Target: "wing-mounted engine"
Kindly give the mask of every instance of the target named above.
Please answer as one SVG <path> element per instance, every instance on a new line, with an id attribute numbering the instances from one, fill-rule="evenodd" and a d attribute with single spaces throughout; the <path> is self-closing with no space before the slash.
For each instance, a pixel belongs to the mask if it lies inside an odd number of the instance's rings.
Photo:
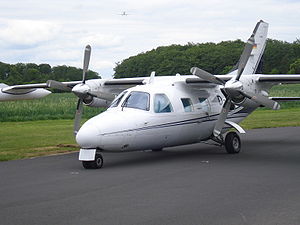
<path id="1" fill-rule="evenodd" d="M 71 91 L 82 100 L 84 105 L 92 107 L 108 107 L 112 101 L 115 97 L 115 95 L 104 91 L 102 87 L 104 83 L 104 81 L 99 79 L 95 79 L 93 80 L 89 80 L 84 83 L 77 84 L 77 85 L 73 87 Z"/>
<path id="2" fill-rule="evenodd" d="M 91 96 L 89 96 L 83 99 L 83 104 L 87 106 L 92 107 L 98 108 L 103 107 L 108 108 L 112 101 L 107 100 L 103 99 L 96 98 Z"/>

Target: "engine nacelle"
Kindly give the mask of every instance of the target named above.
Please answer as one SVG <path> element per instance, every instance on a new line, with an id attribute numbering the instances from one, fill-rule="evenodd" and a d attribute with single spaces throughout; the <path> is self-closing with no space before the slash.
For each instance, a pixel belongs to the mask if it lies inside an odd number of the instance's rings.
<path id="1" fill-rule="evenodd" d="M 93 97 L 89 97 L 83 100 L 84 105 L 91 107 L 97 107 L 95 108 L 103 107 L 108 108 L 111 103 L 111 101 L 106 100 Z"/>

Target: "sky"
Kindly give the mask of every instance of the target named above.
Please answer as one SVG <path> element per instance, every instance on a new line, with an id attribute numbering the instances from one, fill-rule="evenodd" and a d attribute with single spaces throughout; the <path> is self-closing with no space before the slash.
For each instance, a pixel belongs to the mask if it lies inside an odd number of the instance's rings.
<path id="1" fill-rule="evenodd" d="M 117 63 L 131 56 L 162 46 L 177 44 L 216 42 L 239 39 L 246 41 L 250 35 L 256 23 L 261 19 L 269 23 L 269 38 L 291 42 L 300 39 L 300 0 L 254 0 L 248 1 L 238 0 L 153 0 L 149 1 L 133 0 L 122 1 L 117 0 L 0 0 L 0 61 L 7 63 L 47 63 L 52 66 L 63 65 L 82 67 L 84 46 L 90 44 L 92 48 L 92 54 L 89 68 L 97 72 L 104 78 L 110 78 L 114 73 L 113 69 Z M 124 16 L 120 15 L 124 11 L 130 15 Z"/>

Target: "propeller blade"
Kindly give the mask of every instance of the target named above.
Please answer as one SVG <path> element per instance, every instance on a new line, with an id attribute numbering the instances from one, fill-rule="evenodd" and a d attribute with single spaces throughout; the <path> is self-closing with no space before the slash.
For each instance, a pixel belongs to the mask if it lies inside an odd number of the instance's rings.
<path id="1" fill-rule="evenodd" d="M 78 99 L 77 107 L 75 115 L 74 124 L 74 135 L 76 136 L 80 128 L 80 124 L 82 115 L 83 107 L 83 103 L 82 99 Z"/>
<path id="2" fill-rule="evenodd" d="M 235 80 L 239 80 L 242 74 L 250 56 L 254 45 L 254 35 L 252 35 L 248 40 L 246 44 L 245 45 L 244 49 L 241 56 L 240 57 L 238 67 L 237 77 L 236 75 Z"/>
<path id="3" fill-rule="evenodd" d="M 66 85 L 60 82 L 53 80 L 49 80 L 48 79 L 47 84 L 48 87 L 60 90 L 70 92 L 72 89 Z"/>
<path id="4" fill-rule="evenodd" d="M 87 74 L 90 59 L 91 51 L 91 46 L 89 45 L 88 44 L 85 48 L 84 56 L 83 65 L 83 76 L 82 83 L 85 83 L 86 76 L 86 72 Z"/>
<path id="5" fill-rule="evenodd" d="M 225 83 L 224 81 L 215 76 L 208 72 L 203 70 L 196 67 L 192 67 L 190 71 L 191 71 L 191 73 L 206 81 L 219 85 L 224 85 Z"/>
<path id="6" fill-rule="evenodd" d="M 280 105 L 275 101 L 270 99 L 269 98 L 259 94 L 255 94 L 250 92 L 240 92 L 241 94 L 250 99 L 266 107 L 274 110 L 278 110 L 280 109 Z"/>
<path id="7" fill-rule="evenodd" d="M 219 117 L 216 123 L 213 131 L 213 135 L 216 137 L 220 135 L 225 123 L 225 121 L 227 118 L 228 113 L 230 109 L 231 103 L 231 99 L 229 98 L 227 98 L 220 113 Z"/>

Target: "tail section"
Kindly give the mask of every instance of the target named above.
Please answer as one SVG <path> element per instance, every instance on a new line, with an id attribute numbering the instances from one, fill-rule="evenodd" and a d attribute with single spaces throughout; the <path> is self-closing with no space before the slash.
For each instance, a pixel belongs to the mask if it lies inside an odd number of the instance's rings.
<path id="1" fill-rule="evenodd" d="M 255 37 L 254 38 L 254 45 L 249 58 L 244 69 L 242 74 L 254 74 L 257 70 L 263 54 L 265 49 L 267 37 L 268 27 L 268 23 L 265 22 L 261 20 L 256 25 L 251 36 Z M 228 74 L 234 75 L 238 74 L 237 73 L 237 70 L 235 70 Z M 238 68 L 238 63 L 237 66 Z"/>

